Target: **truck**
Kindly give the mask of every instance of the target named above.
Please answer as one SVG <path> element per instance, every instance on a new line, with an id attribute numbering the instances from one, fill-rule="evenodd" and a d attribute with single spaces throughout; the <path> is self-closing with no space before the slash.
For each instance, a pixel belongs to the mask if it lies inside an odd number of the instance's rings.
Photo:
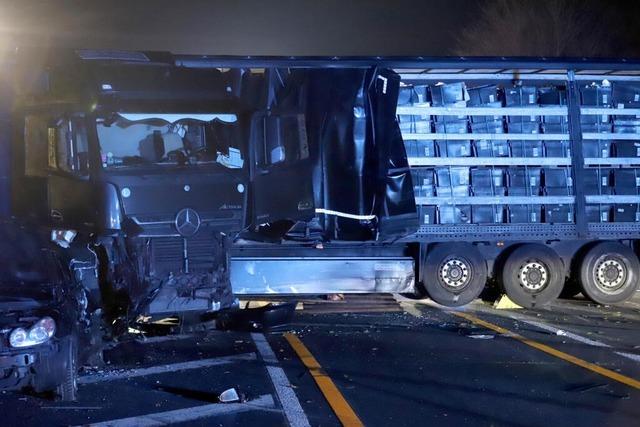
<path id="1" fill-rule="evenodd" d="M 51 228 L 51 239 L 72 253 L 74 273 L 85 286 L 90 307 L 100 307 L 110 326 L 179 313 L 213 313 L 236 307 L 238 296 L 352 293 L 424 293 L 443 306 L 462 306 L 479 297 L 488 283 L 501 289 L 518 305 L 539 308 L 562 294 L 582 294 L 600 304 L 620 303 L 631 297 L 638 288 L 640 219 L 640 62 L 623 60 L 525 58 L 235 57 L 84 49 L 21 55 L 8 71 L 15 79 L 0 109 L 2 213 L 36 222 Z"/>

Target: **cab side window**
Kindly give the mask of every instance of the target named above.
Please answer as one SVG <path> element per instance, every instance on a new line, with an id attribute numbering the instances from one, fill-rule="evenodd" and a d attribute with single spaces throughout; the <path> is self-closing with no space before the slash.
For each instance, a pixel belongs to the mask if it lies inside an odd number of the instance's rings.
<path id="1" fill-rule="evenodd" d="M 25 173 L 30 176 L 46 176 L 49 171 L 60 171 L 80 176 L 87 176 L 89 171 L 88 142 L 86 128 L 83 118 L 78 116 L 72 117 L 41 115 L 28 115 L 25 119 Z"/>

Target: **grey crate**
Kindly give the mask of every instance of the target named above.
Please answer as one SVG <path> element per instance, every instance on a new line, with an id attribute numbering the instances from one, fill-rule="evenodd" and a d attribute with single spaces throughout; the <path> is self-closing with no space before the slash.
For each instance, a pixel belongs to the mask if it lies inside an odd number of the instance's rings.
<path id="1" fill-rule="evenodd" d="M 440 224 L 467 224 L 471 222 L 471 206 L 467 205 L 458 205 L 454 206 L 449 205 L 445 206 L 441 206 L 438 208 L 439 214 L 439 220 Z"/>

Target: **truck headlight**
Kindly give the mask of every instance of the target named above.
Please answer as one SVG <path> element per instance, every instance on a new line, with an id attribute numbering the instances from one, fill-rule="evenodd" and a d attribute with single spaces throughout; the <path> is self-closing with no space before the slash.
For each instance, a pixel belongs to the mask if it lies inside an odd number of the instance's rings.
<path id="1" fill-rule="evenodd" d="M 30 328 L 28 330 L 24 328 L 17 328 L 12 331 L 9 337 L 9 342 L 11 347 L 18 348 L 29 347 L 41 344 L 46 342 L 54 335 L 56 326 L 54 320 L 50 317 L 44 317 L 37 322 Z"/>

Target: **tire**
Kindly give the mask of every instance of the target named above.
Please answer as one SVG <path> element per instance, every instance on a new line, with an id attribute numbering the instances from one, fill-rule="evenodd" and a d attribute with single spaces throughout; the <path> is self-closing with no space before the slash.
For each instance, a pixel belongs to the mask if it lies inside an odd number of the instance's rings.
<path id="1" fill-rule="evenodd" d="M 531 308 L 542 306 L 558 298 L 563 289 L 564 279 L 564 269 L 562 261 L 553 250 L 545 246 L 537 244 L 525 244 L 515 249 L 506 259 L 500 277 L 500 281 L 503 289 L 511 300 L 522 307 Z"/>
<path id="2" fill-rule="evenodd" d="M 436 245 L 427 255 L 423 269 L 423 285 L 430 298 L 442 305 L 452 307 L 468 304 L 479 296 L 484 288 L 487 281 L 487 268 L 486 261 L 475 246 L 467 243 L 446 243 Z"/>
<path id="3" fill-rule="evenodd" d="M 585 255 L 580 265 L 580 284 L 584 295 L 593 301 L 600 304 L 613 304 L 622 302 L 632 297 L 638 286 L 640 270 L 640 262 L 634 252 L 628 247 L 617 242 L 600 242 L 591 248 Z"/>
<path id="4" fill-rule="evenodd" d="M 59 400 L 64 401 L 75 401 L 77 398 L 77 362 L 78 356 L 77 342 L 74 336 L 68 339 L 66 346 L 67 347 L 64 359 L 64 365 L 62 368 L 64 373 L 63 382 L 56 387 L 56 394 Z"/>

